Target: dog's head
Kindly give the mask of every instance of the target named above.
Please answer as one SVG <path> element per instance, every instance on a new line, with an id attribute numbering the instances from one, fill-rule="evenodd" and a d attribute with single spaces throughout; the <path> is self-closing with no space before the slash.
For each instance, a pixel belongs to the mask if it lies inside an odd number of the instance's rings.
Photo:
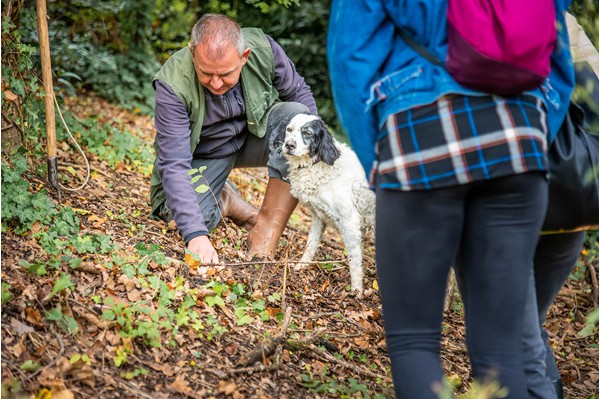
<path id="1" fill-rule="evenodd" d="M 310 159 L 314 164 L 322 161 L 331 166 L 340 157 L 340 151 L 336 146 L 333 138 L 323 121 L 318 116 L 307 114 L 298 114 L 292 118 L 285 130 L 285 136 L 282 146 L 282 152 L 287 159 L 303 158 Z"/>

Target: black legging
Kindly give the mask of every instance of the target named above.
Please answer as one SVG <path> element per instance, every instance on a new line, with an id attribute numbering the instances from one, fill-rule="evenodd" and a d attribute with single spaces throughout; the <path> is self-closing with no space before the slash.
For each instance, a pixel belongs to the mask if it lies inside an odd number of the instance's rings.
<path id="1" fill-rule="evenodd" d="M 581 250 L 585 236 L 585 231 L 576 233 L 545 235 L 540 237 L 535 254 L 534 265 L 538 310 L 542 336 L 546 346 L 546 372 L 550 379 L 555 381 L 560 380 L 560 374 L 558 370 L 552 349 L 548 343 L 548 335 L 543 326 L 545 322 L 547 311 L 571 272 Z"/>
<path id="2" fill-rule="evenodd" d="M 527 392 L 522 355 L 523 311 L 535 248 L 546 207 L 547 185 L 542 173 L 529 173 L 449 188 L 405 192 L 377 188 L 376 250 L 378 275 L 381 293 L 388 351 L 392 364 L 392 374 L 397 398 L 439 399 L 431 385 L 442 381 L 443 374 L 439 356 L 445 287 L 449 270 L 458 252 L 462 254 L 461 268 L 466 290 L 464 300 L 468 348 L 474 377 L 483 380 L 490 374 L 509 390 L 509 398 L 527 398 Z"/>

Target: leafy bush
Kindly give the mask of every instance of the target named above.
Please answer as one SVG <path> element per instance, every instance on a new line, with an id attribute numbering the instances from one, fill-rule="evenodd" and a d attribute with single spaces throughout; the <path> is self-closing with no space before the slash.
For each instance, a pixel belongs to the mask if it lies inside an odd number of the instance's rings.
<path id="1" fill-rule="evenodd" d="M 123 130 L 108 123 L 102 125 L 95 116 L 82 121 L 67 113 L 65 120 L 69 128 L 76 138 L 77 141 L 91 153 L 96 155 L 101 159 L 107 162 L 111 167 L 115 167 L 120 163 L 130 166 L 137 171 L 147 175 L 151 173 L 154 156 L 152 145 L 147 141 L 135 135 L 128 131 Z M 61 124 L 56 126 L 57 138 L 58 141 L 67 141 L 68 139 L 65 127 Z"/>
<path id="2" fill-rule="evenodd" d="M 596 48 L 598 50 L 599 43 L 598 39 L 599 23 L 598 17 L 599 13 L 599 4 L 598 0 L 574 0 L 569 10 L 570 13 L 574 15 Z"/>
<path id="3" fill-rule="evenodd" d="M 22 9 L 14 7 L 10 9 L 10 15 L 3 14 L 8 11 L 3 9 L 2 32 L 2 129 L 2 137 L 3 153 L 8 153 L 23 145 L 27 146 L 28 150 L 42 151 L 42 145 L 44 141 L 40 139 L 44 126 L 42 117 L 44 113 L 43 92 L 35 65 L 38 50 L 36 45 L 26 41 L 31 32 L 36 30 L 36 17 L 34 8 Z"/>
<path id="4" fill-rule="evenodd" d="M 68 87 L 72 85 L 78 88 L 88 89 L 126 109 L 139 108 L 142 112 L 151 113 L 153 109 L 154 92 L 151 85 L 153 77 L 160 66 L 149 46 L 133 47 L 122 53 L 105 44 L 94 43 L 85 33 L 70 38 L 66 23 L 60 20 L 51 24 L 51 51 L 53 62 L 53 68 L 60 81 Z"/>
<path id="5" fill-rule="evenodd" d="M 23 156 L 15 159 L 15 167 L 11 168 L 3 162 L 1 180 L 2 204 L 1 211 L 3 232 L 7 223 L 14 223 L 16 234 L 22 234 L 32 229 L 34 223 L 38 222 L 44 225 L 49 225 L 53 217 L 58 213 L 54 204 L 47 195 L 45 190 L 37 192 L 29 192 L 29 183 L 21 176 L 27 171 L 28 167 L 27 160 Z"/>
<path id="6" fill-rule="evenodd" d="M 333 102 L 327 62 L 326 44 L 330 5 L 330 0 L 321 1 L 311 0 L 302 2 L 300 6 L 280 7 L 274 12 L 265 13 L 255 8 L 241 2 L 234 16 L 242 26 L 259 27 L 279 43 L 293 62 L 297 70 L 309 86 L 316 100 L 320 116 L 333 131 L 334 135 L 339 139 L 347 141 L 336 114 Z"/>

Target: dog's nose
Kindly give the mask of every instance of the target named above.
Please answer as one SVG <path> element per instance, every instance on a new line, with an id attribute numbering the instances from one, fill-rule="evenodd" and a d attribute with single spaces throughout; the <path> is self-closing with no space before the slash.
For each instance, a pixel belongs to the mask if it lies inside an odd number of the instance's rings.
<path id="1" fill-rule="evenodd" d="M 291 151 L 295 149 L 296 147 L 296 142 L 293 140 L 288 140 L 290 141 L 286 141 L 285 146 L 286 150 Z"/>

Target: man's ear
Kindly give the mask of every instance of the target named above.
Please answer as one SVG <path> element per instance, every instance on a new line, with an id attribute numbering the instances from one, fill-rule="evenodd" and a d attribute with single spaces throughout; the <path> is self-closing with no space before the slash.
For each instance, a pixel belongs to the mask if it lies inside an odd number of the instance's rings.
<path id="1" fill-rule="evenodd" d="M 244 65 L 246 63 L 249 56 L 251 52 L 251 50 L 250 48 L 246 48 L 243 53 L 242 56 L 242 65 Z"/>

